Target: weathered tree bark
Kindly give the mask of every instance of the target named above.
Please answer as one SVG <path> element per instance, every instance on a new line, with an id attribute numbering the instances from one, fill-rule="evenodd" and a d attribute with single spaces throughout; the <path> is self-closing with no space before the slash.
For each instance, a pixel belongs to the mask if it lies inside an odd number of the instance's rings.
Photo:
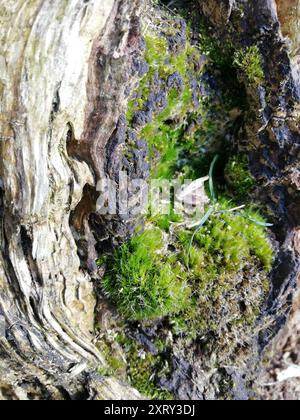
<path id="1" fill-rule="evenodd" d="M 94 313 L 95 302 L 92 280 L 96 255 L 94 245 L 100 234 L 94 231 L 97 220 L 91 223 L 90 216 L 95 210 L 97 181 L 107 170 L 113 143 L 122 122 L 128 94 L 139 73 L 131 63 L 139 58 L 140 16 L 144 7 L 144 0 L 0 0 L 0 231 L 0 399 L 53 399 L 142 398 L 136 391 L 110 378 L 105 380 L 94 372 L 106 363 L 93 343 Z M 264 66 L 266 90 L 248 92 L 252 112 L 241 148 L 250 154 L 253 172 L 261 184 L 259 199 L 269 204 L 271 210 L 278 218 L 278 235 L 281 249 L 273 277 L 274 286 L 266 313 L 270 316 L 271 326 L 262 337 L 262 349 L 269 348 L 268 359 L 269 364 L 262 382 L 276 381 L 276 368 L 283 370 L 286 361 L 299 363 L 299 266 L 300 243 L 299 236 L 300 183 L 299 168 L 299 0 L 209 0 L 199 3 L 199 8 L 214 25 L 215 34 L 228 39 L 238 47 L 258 43 L 265 59 Z M 264 388 L 260 392 L 266 398 L 300 395 L 299 382 L 290 387 Z M 228 21 L 236 27 L 235 33 L 228 33 Z M 284 35 L 291 39 L 290 49 Z"/>
<path id="2" fill-rule="evenodd" d="M 62 1 L 36 0 L 29 2 L 22 0 L 2 0 L 1 4 L 0 27 L 0 94 L 1 98 L 0 131 L 1 250 L 0 255 L 0 398 L 75 398 L 80 395 L 101 398 L 95 391 L 95 375 L 89 380 L 89 374 L 105 363 L 101 355 L 92 343 L 95 301 L 91 279 L 88 273 L 82 270 L 70 224 L 70 215 L 81 199 L 85 185 L 94 186 L 105 162 L 104 153 L 105 145 L 114 130 L 125 103 L 126 80 L 139 29 L 139 15 L 143 2 L 136 0 L 130 2 L 119 0 L 78 0 Z M 138 394 L 125 389 L 111 381 L 104 397 L 135 398 Z M 68 154 L 71 141 L 77 144 L 78 153 Z"/>

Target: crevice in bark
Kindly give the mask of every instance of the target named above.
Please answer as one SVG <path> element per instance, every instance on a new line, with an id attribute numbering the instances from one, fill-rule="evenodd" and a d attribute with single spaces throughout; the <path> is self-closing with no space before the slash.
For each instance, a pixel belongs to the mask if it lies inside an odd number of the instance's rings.
<path id="1" fill-rule="evenodd" d="M 52 107 L 51 116 L 51 120 L 53 120 L 56 113 L 58 113 L 60 106 L 60 96 L 59 92 L 61 85 L 61 83 L 59 83 L 57 88 L 56 89 L 53 100 Z"/>
<path id="2" fill-rule="evenodd" d="M 89 222 L 90 214 L 96 210 L 96 205 L 98 194 L 95 187 L 87 184 L 84 188 L 81 200 L 70 216 L 70 224 L 73 228 L 74 235 L 77 245 L 78 253 L 84 268 L 87 268 L 91 273 L 95 272 L 97 255 L 95 251 L 95 239 L 89 227 Z"/>
<path id="3" fill-rule="evenodd" d="M 120 2 L 115 8 L 104 32 L 94 46 L 90 66 L 90 71 L 88 89 L 88 105 L 86 111 L 85 131 L 80 140 L 76 140 L 72 132 L 68 133 L 67 149 L 70 157 L 87 163 L 93 172 L 96 186 L 99 180 L 108 176 L 118 183 L 121 156 L 113 154 L 122 141 L 126 141 L 117 134 L 126 129 L 125 112 L 128 95 L 137 79 L 137 75 L 132 66 L 133 60 L 140 56 L 141 29 L 139 17 L 135 14 L 142 7 L 139 2 L 130 3 L 133 13 L 129 16 L 128 11 L 129 6 L 124 2 Z M 126 223 L 119 218 L 111 220 L 96 213 L 96 204 L 99 194 L 93 186 L 87 185 L 84 189 L 81 201 L 71 215 L 70 221 L 79 250 L 80 257 L 91 272 L 96 272 L 95 260 L 99 251 L 108 247 L 117 242 L 119 235 L 122 242 L 128 236 Z M 128 15 L 128 19 L 120 18 Z M 116 161 L 114 166 L 114 156 Z"/>

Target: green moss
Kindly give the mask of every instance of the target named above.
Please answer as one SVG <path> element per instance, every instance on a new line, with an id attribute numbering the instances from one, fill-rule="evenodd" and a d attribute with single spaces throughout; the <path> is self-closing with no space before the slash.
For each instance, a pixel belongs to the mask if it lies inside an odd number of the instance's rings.
<path id="1" fill-rule="evenodd" d="M 169 374 L 166 360 L 180 341 L 185 350 L 192 348 L 196 341 L 203 355 L 211 354 L 220 359 L 212 363 L 222 366 L 233 362 L 235 357 L 251 336 L 268 290 L 268 275 L 273 259 L 273 251 L 264 224 L 264 220 L 257 212 L 250 208 L 236 212 L 229 212 L 236 205 L 227 199 L 221 199 L 209 221 L 192 237 L 194 232 L 172 224 L 183 220 L 172 211 L 171 215 L 148 217 L 148 224 L 152 226 L 142 234 L 130 240 L 109 256 L 98 262 L 107 266 L 102 284 L 103 289 L 125 321 L 142 321 L 139 328 L 136 323 L 128 322 L 127 327 L 134 331 L 145 326 L 155 327 L 158 337 L 156 345 L 158 355 L 150 354 L 132 339 L 125 336 L 123 331 L 118 340 L 127 357 L 126 371 L 130 383 L 149 398 L 170 399 L 171 395 L 159 388 L 159 378 Z M 155 79 L 158 74 L 162 85 L 158 91 L 167 91 L 167 107 L 154 111 L 152 121 L 142 128 L 135 128 L 138 138 L 144 138 L 149 143 L 152 178 L 171 179 L 175 177 L 194 179 L 208 174 L 211 160 L 219 147 L 224 153 L 224 162 L 217 170 L 222 169 L 220 190 L 225 191 L 223 172 L 229 149 L 224 138 L 224 121 L 232 121 L 225 116 L 236 106 L 243 109 L 239 98 L 245 96 L 237 77 L 237 68 L 248 72 L 248 82 L 257 83 L 260 75 L 257 69 L 256 51 L 248 50 L 236 55 L 231 45 L 218 43 L 204 33 L 201 39 L 201 52 L 207 53 L 228 84 L 219 90 L 221 98 L 198 98 L 200 103 L 196 110 L 190 83 L 192 78 L 200 80 L 203 69 L 199 70 L 200 52 L 188 42 L 176 55 L 171 51 L 161 30 L 154 33 L 148 31 L 146 38 L 146 58 L 150 70 L 142 79 L 128 106 L 127 121 L 131 130 L 135 111 L 146 111 L 146 103 L 151 92 L 156 92 Z M 231 158 L 225 170 L 226 180 L 234 197 L 247 202 L 247 197 L 254 184 L 246 156 L 236 156 Z M 179 73 L 183 82 L 182 89 L 166 89 L 166 79 L 175 72 Z M 120 362 L 108 353 L 106 358 L 110 367 L 105 373 L 118 372 Z M 166 348 L 166 341 L 171 336 L 174 341 L 171 347 Z M 176 34 L 176 27 L 171 30 Z"/>
<path id="2" fill-rule="evenodd" d="M 271 270 L 274 258 L 274 254 L 273 249 L 270 242 L 267 237 L 266 229 L 261 226 L 259 226 L 253 221 L 257 221 L 263 224 L 267 221 L 255 210 L 249 210 L 242 213 L 246 216 L 247 225 L 244 224 L 245 232 L 245 237 L 246 237 L 251 251 L 259 260 L 262 264 L 265 270 L 268 272 Z"/>
<path id="3" fill-rule="evenodd" d="M 146 351 L 135 341 L 124 334 L 119 334 L 117 339 L 119 344 L 122 346 L 127 358 L 127 374 L 129 383 L 139 391 L 143 395 L 151 399 L 164 400 L 173 400 L 174 396 L 169 392 L 160 388 L 157 384 L 158 380 L 169 373 L 168 365 L 163 360 L 162 355 L 153 355 Z"/>
<path id="4" fill-rule="evenodd" d="M 211 31 L 205 18 L 201 18 L 200 21 L 199 36 L 200 46 L 202 51 L 210 58 L 214 65 L 220 68 L 225 68 L 232 67 L 232 59 L 234 52 L 234 47 L 226 40 L 221 41 L 215 38 L 211 35 Z"/>
<path id="5" fill-rule="evenodd" d="M 158 88 L 155 81 L 158 75 L 162 82 L 166 84 L 168 77 L 176 73 L 179 74 L 182 80 L 182 87 L 169 89 L 165 86 L 166 98 L 167 104 L 164 109 L 156 110 L 154 114 L 151 122 L 141 129 L 139 135 L 147 140 L 150 150 L 150 161 L 152 169 L 152 177 L 168 179 L 172 178 L 176 161 L 178 157 L 178 148 L 177 143 L 180 136 L 182 135 L 181 128 L 188 113 L 193 110 L 192 92 L 190 84 L 191 74 L 195 74 L 194 68 L 200 57 L 198 49 L 187 42 L 186 46 L 179 52 L 175 54 L 169 50 L 165 34 L 158 35 L 148 31 L 145 37 L 146 45 L 145 59 L 148 63 L 149 69 L 148 73 L 142 78 L 137 89 L 128 105 L 127 118 L 129 126 L 131 126 L 134 114 L 138 111 L 145 111 L 146 103 L 151 92 L 155 92 Z M 176 24 L 173 32 L 176 33 Z M 169 124 L 172 119 L 173 123 Z"/>
<path id="6" fill-rule="evenodd" d="M 230 189 L 233 194 L 238 198 L 244 200 L 247 195 L 254 189 L 255 185 L 255 180 L 250 171 L 249 166 L 249 162 L 247 156 L 243 155 L 238 155 L 230 158 L 228 163 L 225 168 L 225 178 Z"/>
<path id="7" fill-rule="evenodd" d="M 205 331 L 218 329 L 218 324 L 214 318 L 227 293 L 238 296 L 235 283 L 237 278 L 241 279 L 255 273 L 252 286 L 249 278 L 249 289 L 241 287 L 242 293 L 248 293 L 252 296 L 251 288 L 259 288 L 261 298 L 265 295 L 267 287 L 267 274 L 271 268 L 273 260 L 273 250 L 267 236 L 264 219 L 255 211 L 250 208 L 242 210 L 238 213 L 229 211 L 235 206 L 230 200 L 223 198 L 216 206 L 215 212 L 206 224 L 194 234 L 189 230 L 178 230 L 176 236 L 165 237 L 161 230 L 169 231 L 171 222 L 180 220 L 174 213 L 170 216 L 159 217 L 153 221 L 160 228 L 154 228 L 131 240 L 116 251 L 114 255 L 107 259 L 107 271 L 103 281 L 103 289 L 117 307 L 121 315 L 130 320 L 147 320 L 168 317 L 175 326 L 175 332 L 186 331 L 193 336 Z M 262 301 L 254 299 L 253 304 L 248 307 L 246 312 L 242 314 L 238 309 L 233 310 L 234 322 L 247 325 L 255 321 Z M 166 251 L 169 244 L 177 251 L 170 254 Z"/>
<path id="8" fill-rule="evenodd" d="M 177 22 L 173 16 L 171 21 L 166 21 L 155 33 L 151 30 L 147 31 L 145 36 L 146 44 L 145 58 L 149 67 L 149 71 L 141 80 L 128 105 L 127 120 L 131 128 L 133 117 L 137 111 L 147 111 L 146 104 L 150 94 L 157 91 L 166 93 L 167 105 L 164 109 L 156 110 L 153 114 L 151 122 L 141 128 L 135 128 L 139 137 L 146 139 L 149 145 L 151 170 L 151 177 L 158 179 L 172 179 L 180 170 L 187 178 L 194 178 L 199 175 L 193 167 L 199 168 L 199 160 L 203 155 L 203 147 L 209 147 L 210 143 L 215 142 L 220 134 L 224 132 L 221 121 L 226 120 L 226 112 L 236 106 L 244 107 L 245 95 L 242 87 L 238 80 L 236 68 L 233 64 L 234 58 L 234 48 L 226 42 L 221 43 L 210 36 L 205 22 L 201 23 L 200 38 L 200 45 L 191 45 L 189 28 L 187 28 L 187 43 L 175 53 L 168 48 L 167 35 L 175 35 L 180 32 L 180 24 L 177 29 Z M 218 67 L 226 79 L 226 86 L 220 86 L 224 99 L 215 101 L 199 94 L 191 85 L 192 80 L 205 85 L 202 77 L 209 69 L 208 63 L 204 64 L 204 58 L 202 54 L 207 54 L 214 67 Z M 166 84 L 168 77 L 177 73 L 182 78 L 182 87 L 169 89 Z M 184 167 L 177 164 L 182 160 L 180 155 L 185 155 L 185 158 L 189 157 L 189 165 Z M 195 129 L 192 134 L 185 129 L 194 125 Z M 195 93 L 198 97 L 199 105 L 194 104 Z M 160 77 L 161 86 L 157 87 L 157 77 Z"/>
<path id="9" fill-rule="evenodd" d="M 120 313 L 128 319 L 134 320 L 153 319 L 158 318 L 178 312 L 184 307 L 188 305 L 188 299 L 190 292 L 185 279 L 181 272 L 179 263 L 172 264 L 164 254 L 163 249 L 164 244 L 162 234 L 159 229 L 152 229 L 133 239 L 118 249 L 112 257 L 107 259 L 107 269 L 106 274 L 103 280 L 103 288 L 108 297 L 115 303 Z"/>
<path id="10" fill-rule="evenodd" d="M 145 37 L 146 47 L 146 51 L 145 58 L 150 68 L 150 73 L 154 72 L 158 69 L 161 71 L 165 64 L 168 56 L 168 47 L 166 39 L 160 36 L 153 34 L 148 33 Z"/>
<path id="11" fill-rule="evenodd" d="M 144 138 L 151 138 L 152 147 L 152 151 L 151 155 L 152 159 L 152 171 L 151 175 L 153 179 L 164 179 L 171 180 L 173 177 L 176 170 L 180 148 L 178 142 L 181 137 L 182 133 L 180 129 L 173 129 L 169 126 L 162 123 L 159 128 L 155 127 L 154 130 L 150 136 Z M 144 131 L 142 135 L 145 135 Z"/>
<path id="12" fill-rule="evenodd" d="M 246 76 L 248 81 L 251 85 L 258 86 L 262 83 L 264 78 L 263 63 L 262 57 L 258 46 L 251 46 L 246 49 L 242 49 L 236 52 L 234 56 L 234 64 L 237 68 L 241 69 Z"/>
<path id="13" fill-rule="evenodd" d="M 125 367 L 124 361 L 119 358 L 115 354 L 112 350 L 111 346 L 108 344 L 103 340 L 102 340 L 97 343 L 97 346 L 104 358 L 108 366 L 103 368 L 98 368 L 98 373 L 103 376 L 119 376 L 119 372 L 124 371 Z"/>
<path id="14" fill-rule="evenodd" d="M 208 55 L 215 66 L 219 67 L 223 71 L 227 69 L 228 76 L 234 75 L 234 68 L 241 70 L 245 75 L 249 84 L 256 86 L 261 84 L 264 78 L 263 64 L 262 57 L 258 46 L 254 45 L 247 48 L 236 51 L 232 44 L 225 39 L 221 40 L 216 39 L 212 36 L 206 20 L 202 18 L 200 25 L 200 44 L 202 51 Z"/>
<path id="15" fill-rule="evenodd" d="M 168 215 L 159 215 L 154 217 L 150 217 L 151 222 L 153 223 L 162 230 L 166 232 L 169 232 L 171 224 L 174 223 L 179 223 L 182 221 L 182 217 L 174 212 L 174 209 L 172 209 L 170 214 Z"/>
<path id="16" fill-rule="evenodd" d="M 216 211 L 206 224 L 198 230 L 194 236 L 194 242 L 191 244 L 192 232 L 183 230 L 178 235 L 178 239 L 184 250 L 184 255 L 188 255 L 191 245 L 196 246 L 199 251 L 193 258 L 193 248 L 191 248 L 191 263 L 194 258 L 198 263 L 203 261 L 203 251 L 206 255 L 206 263 L 212 260 L 217 269 L 218 274 L 225 271 L 232 272 L 236 272 L 242 269 L 245 264 L 253 257 L 257 258 L 262 266 L 266 271 L 270 271 L 273 260 L 273 250 L 267 234 L 265 225 L 266 221 L 259 213 L 250 207 L 240 210 L 239 213 L 230 211 L 235 205 L 232 201 L 225 198 L 221 198 L 216 206 Z M 210 264 L 204 264 L 207 268 Z"/>
<path id="17" fill-rule="evenodd" d="M 251 209 L 246 209 L 237 214 L 228 211 L 234 205 L 229 201 L 223 198 L 218 205 L 219 214 L 214 214 L 208 222 L 192 238 L 192 233 L 186 230 L 180 231 L 177 239 L 182 251 L 180 258 L 189 272 L 190 280 L 192 284 L 193 298 L 190 303 L 190 307 L 180 315 L 173 317 L 172 321 L 175 333 L 186 333 L 194 338 L 209 331 L 218 333 L 221 329 L 218 317 L 222 317 L 227 327 L 234 324 L 237 328 L 254 325 L 264 298 L 268 290 L 268 284 L 267 275 L 271 268 L 273 260 L 273 250 L 267 236 L 266 229 L 256 222 L 263 224 L 264 220 L 258 213 Z M 247 302 L 246 309 L 242 312 L 237 302 L 245 298 Z"/>
<path id="18" fill-rule="evenodd" d="M 244 209 L 237 214 L 232 212 L 217 214 L 213 216 L 206 226 L 202 227 L 195 236 L 195 243 L 208 253 L 210 257 L 216 255 L 216 262 L 220 261 L 221 273 L 223 270 L 236 272 L 242 269 L 245 264 L 253 256 L 259 260 L 265 270 L 269 271 L 271 267 L 273 259 L 273 250 L 266 233 L 266 229 L 255 222 L 265 223 L 265 220 L 258 213 L 251 209 Z M 224 198 L 219 205 L 219 212 L 229 211 L 232 207 L 233 203 Z"/>

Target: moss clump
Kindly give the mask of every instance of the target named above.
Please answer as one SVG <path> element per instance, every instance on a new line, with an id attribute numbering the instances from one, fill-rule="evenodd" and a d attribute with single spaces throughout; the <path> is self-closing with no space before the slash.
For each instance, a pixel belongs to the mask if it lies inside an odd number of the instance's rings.
<path id="1" fill-rule="evenodd" d="M 207 223 L 195 235 L 189 230 L 179 230 L 176 237 L 163 234 L 161 229 L 168 231 L 171 222 L 175 217 L 157 219 L 157 224 L 160 228 L 153 228 L 134 238 L 116 250 L 113 256 L 106 258 L 107 269 L 103 282 L 103 289 L 117 307 L 121 315 L 130 320 L 148 320 L 165 317 L 171 318 L 176 314 L 190 312 L 186 319 L 199 319 L 199 312 L 193 313 L 193 301 L 197 308 L 201 307 L 201 321 L 209 328 L 211 314 L 214 310 L 214 299 L 223 298 L 230 289 L 234 290 L 235 277 L 244 271 L 255 269 L 257 273 L 261 273 L 260 286 L 264 289 L 261 282 L 265 282 L 267 272 L 271 269 L 273 258 L 273 251 L 263 226 L 264 220 L 258 213 L 251 209 L 243 210 L 238 214 L 229 211 L 233 205 L 229 200 L 223 199 L 218 203 L 214 214 Z M 177 251 L 168 254 L 168 246 Z M 259 305 L 255 301 L 256 313 Z M 206 312 L 207 304 L 212 305 Z"/>
<path id="2" fill-rule="evenodd" d="M 160 388 L 158 384 L 159 379 L 160 379 L 169 373 L 168 363 L 164 361 L 162 355 L 154 355 L 146 351 L 134 340 L 124 334 L 118 334 L 117 341 L 121 345 L 127 359 L 127 375 L 129 383 L 139 391 L 143 395 L 151 399 L 164 400 L 173 400 L 174 396 L 169 392 Z"/>
<path id="3" fill-rule="evenodd" d="M 228 163 L 225 168 L 225 178 L 231 192 L 238 198 L 244 200 L 251 192 L 254 188 L 256 183 L 254 178 L 251 173 L 249 167 L 249 162 L 247 156 L 243 155 L 238 155 L 230 158 Z"/>
<path id="4" fill-rule="evenodd" d="M 107 269 L 106 274 L 103 280 L 103 288 L 108 297 L 115 303 L 120 313 L 128 319 L 133 320 L 153 319 L 163 317 L 178 312 L 188 305 L 188 299 L 190 292 L 185 277 L 184 277 L 179 263 L 173 261 L 164 255 L 163 248 L 164 247 L 162 232 L 158 229 L 152 229 L 133 239 L 119 248 L 112 257 L 107 259 Z"/>
<path id="5" fill-rule="evenodd" d="M 273 260 L 273 250 L 263 226 L 264 220 L 256 211 L 250 209 L 242 211 L 239 215 L 227 211 L 233 206 L 228 200 L 222 199 L 218 206 L 219 214 L 215 214 L 193 237 L 191 231 L 182 231 L 178 233 L 178 242 L 182 248 L 181 258 L 189 272 L 193 296 L 189 308 L 180 315 L 173 318 L 174 332 L 179 333 L 186 333 L 194 338 L 202 334 L 213 332 L 218 335 L 222 333 L 226 335 L 233 327 L 240 328 L 245 328 L 254 324 L 260 312 L 260 308 L 268 290 L 267 274 L 271 268 Z"/>
<path id="6" fill-rule="evenodd" d="M 262 83 L 264 78 L 263 63 L 262 57 L 258 46 L 251 46 L 246 49 L 242 49 L 236 52 L 234 56 L 234 65 L 238 68 L 242 70 L 246 77 L 248 82 L 252 85 L 258 86 Z"/>
<path id="7" fill-rule="evenodd" d="M 232 202 L 226 199 L 221 199 L 217 207 L 217 213 L 198 231 L 194 237 L 194 244 L 199 251 L 191 260 L 192 265 L 197 271 L 197 264 L 204 262 L 203 267 L 199 267 L 198 274 L 206 278 L 205 270 L 215 271 L 219 274 L 228 273 L 235 273 L 242 269 L 252 257 L 256 257 L 264 270 L 269 271 L 272 265 L 273 257 L 273 251 L 263 226 L 264 220 L 257 212 L 251 209 L 246 209 L 237 214 L 229 211 L 233 206 Z M 184 245 L 185 255 L 189 254 L 186 246 L 190 247 L 191 232 L 186 231 L 179 233 L 179 241 Z M 214 269 L 208 267 L 213 265 Z"/>

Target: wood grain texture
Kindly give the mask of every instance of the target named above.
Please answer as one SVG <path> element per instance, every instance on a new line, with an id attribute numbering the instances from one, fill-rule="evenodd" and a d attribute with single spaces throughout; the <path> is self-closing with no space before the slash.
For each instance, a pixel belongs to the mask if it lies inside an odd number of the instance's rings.
<path id="1" fill-rule="evenodd" d="M 0 395 L 8 395 L 11 391 L 16 398 L 27 397 L 31 393 L 41 396 L 48 394 L 55 398 L 63 397 L 58 389 L 64 387 L 71 397 L 81 390 L 84 374 L 106 363 L 92 342 L 95 300 L 90 276 L 81 269 L 75 241 L 70 226 L 70 215 L 82 198 L 84 186 L 96 184 L 95 172 L 101 167 L 101 148 L 109 138 L 118 118 L 118 106 L 122 107 L 123 88 L 115 86 L 114 111 L 104 115 L 106 100 L 102 84 L 109 83 L 108 76 L 96 63 L 102 55 L 115 64 L 115 72 L 123 72 L 120 61 L 129 54 L 127 39 L 130 33 L 132 18 L 139 15 L 141 2 L 132 1 L 121 8 L 123 2 L 118 0 L 52 0 L 0 0 L 0 93 L 1 99 L 0 122 L 1 236 L 0 269 L 0 315 L 5 327 L 0 337 Z M 68 154 L 67 145 L 70 133 L 80 144 L 80 155 L 78 159 Z M 117 34 L 116 19 L 123 29 L 121 37 Z M 85 144 L 88 151 L 88 158 L 83 154 Z M 25 390 L 25 381 L 31 390 Z"/>

